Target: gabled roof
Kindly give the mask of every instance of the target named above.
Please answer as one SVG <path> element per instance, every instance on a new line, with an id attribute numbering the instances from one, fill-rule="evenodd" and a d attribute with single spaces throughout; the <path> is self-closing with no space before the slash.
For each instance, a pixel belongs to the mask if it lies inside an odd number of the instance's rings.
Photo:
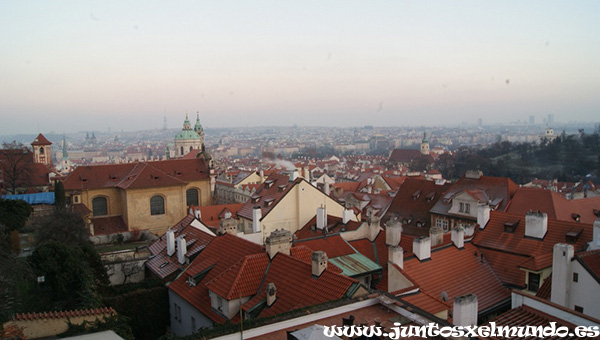
<path id="1" fill-rule="evenodd" d="M 579 222 L 584 223 L 593 224 L 598 217 L 593 211 L 600 211 L 600 196 L 573 200 L 569 200 L 557 193 L 549 190 L 542 189 L 521 187 L 516 192 L 510 204 L 506 207 L 506 212 L 518 215 L 522 215 L 531 210 L 545 212 L 549 218 L 565 221 L 574 221 L 574 214 L 579 216 Z"/>
<path id="2" fill-rule="evenodd" d="M 325 238 L 320 238 L 305 240 L 299 240 L 294 242 L 294 245 L 299 246 L 304 246 L 314 251 L 324 251 L 329 259 L 331 259 L 340 256 L 352 254 L 356 252 L 340 235 L 335 235 Z"/>
<path id="3" fill-rule="evenodd" d="M 600 285 L 600 250 L 594 250 L 592 251 L 588 251 L 579 253 L 575 255 L 575 258 Z"/>
<path id="4" fill-rule="evenodd" d="M 251 255 L 265 252 L 264 247 L 230 234 L 225 234 L 214 238 L 178 278 L 169 284 L 168 288 L 180 296 L 203 314 L 215 322 L 220 323 L 225 322 L 225 318 L 211 309 L 211 303 L 206 284 L 215 278 L 248 255 Z M 203 273 L 204 275 L 194 286 L 188 283 L 189 278 Z"/>
<path id="5" fill-rule="evenodd" d="M 312 265 L 279 252 L 273 259 L 265 278 L 263 286 L 258 294 L 242 306 L 243 310 L 247 311 L 266 300 L 266 290 L 268 283 L 275 283 L 276 289 L 276 300 L 272 306 L 264 308 L 258 315 L 260 317 L 271 316 L 300 308 L 319 304 L 340 299 L 347 296 L 353 285 L 358 285 L 358 281 L 333 272 L 327 269 L 318 277 L 312 276 Z"/>
<path id="6" fill-rule="evenodd" d="M 263 219 L 291 189 L 303 179 L 299 178 L 292 183 L 289 182 L 289 176 L 283 175 L 275 174 L 269 176 L 261 185 L 254 196 L 238 210 L 238 216 L 251 220 L 254 206 L 259 206 L 261 209 Z M 265 206 L 265 200 L 270 200 L 273 202 L 267 206 Z M 253 203 L 253 198 L 257 198 L 259 200 Z M 281 190 L 284 185 L 285 189 Z"/>
<path id="7" fill-rule="evenodd" d="M 416 227 L 417 220 L 423 222 L 425 227 L 430 228 L 430 215 L 429 211 L 441 197 L 443 192 L 449 188 L 450 184 L 438 185 L 432 181 L 408 178 L 400 187 L 389 208 L 383 220 L 387 221 L 393 216 L 398 216 L 403 223 L 404 226 Z M 405 217 L 407 221 L 402 221 Z"/>
<path id="8" fill-rule="evenodd" d="M 320 230 L 316 228 L 316 216 L 312 218 L 309 222 L 295 233 L 296 239 L 300 240 L 313 238 L 316 237 L 321 237 L 326 234 L 328 235 L 335 234 L 339 234 L 340 232 L 351 231 L 358 229 L 361 225 L 361 222 L 353 221 L 354 220 L 349 221 L 345 224 L 343 224 L 343 219 L 335 216 L 327 215 L 326 228 L 327 226 L 327 233 L 324 232 L 324 230 Z"/>
<path id="9" fill-rule="evenodd" d="M 503 211 L 512 197 L 513 197 L 519 186 L 508 178 L 500 177 L 481 176 L 480 178 L 474 178 L 462 177 L 448 188 L 430 211 L 432 213 L 446 215 L 451 207 L 450 200 L 458 194 L 466 190 L 469 190 L 475 193 L 478 201 L 484 197 L 474 190 L 483 191 L 493 205 L 498 205 L 497 210 Z"/>
<path id="10" fill-rule="evenodd" d="M 31 144 L 32 146 L 43 145 L 50 145 L 52 144 L 49 140 L 48 141 L 44 135 L 40 133 L 34 140 Z"/>
<path id="11" fill-rule="evenodd" d="M 420 262 L 417 258 L 405 259 L 403 273 L 408 274 L 421 289 L 432 296 L 440 296 L 443 291 L 447 292 L 450 302 L 456 297 L 472 293 L 478 297 L 479 314 L 510 299 L 510 292 L 502 284 L 487 262 L 482 262 L 478 256 L 474 256 L 477 249 L 470 243 L 464 243 L 464 249 L 460 250 L 453 246 L 448 246 L 431 252 L 431 261 Z"/>
<path id="12" fill-rule="evenodd" d="M 179 265 L 176 252 L 171 256 L 167 255 L 166 233 L 147 247 L 153 256 L 146 262 L 146 266 L 155 274 L 163 280 L 171 278 L 171 275 L 183 269 L 186 265 Z M 181 220 L 170 229 L 174 231 L 174 237 L 184 236 L 186 243 L 187 248 L 186 257 L 192 258 L 203 250 L 212 240 L 215 236 L 207 233 L 196 227 L 200 222 L 196 220 L 193 215 L 188 215 Z"/>
<path id="13" fill-rule="evenodd" d="M 182 185 L 191 181 L 195 181 L 208 179 L 209 173 L 207 164 L 204 159 L 177 159 L 173 160 L 104 165 L 84 166 L 79 166 L 65 179 L 63 183 L 66 190 L 78 190 L 112 188 L 120 187 L 125 188 L 138 188 L 168 185 Z"/>
<path id="14" fill-rule="evenodd" d="M 226 211 L 232 212 L 231 213 L 234 218 L 238 211 L 245 203 L 236 203 L 234 204 L 211 205 L 209 206 L 193 206 L 192 210 L 199 209 L 201 214 L 201 221 L 206 225 L 212 227 L 218 227 L 221 219 L 223 218 Z"/>
<path id="15" fill-rule="evenodd" d="M 220 296 L 228 300 L 255 295 L 262 280 L 267 267 L 269 263 L 269 259 L 267 254 L 263 252 L 258 254 L 248 255 L 227 269 L 210 281 L 206 283 L 206 287 Z"/>

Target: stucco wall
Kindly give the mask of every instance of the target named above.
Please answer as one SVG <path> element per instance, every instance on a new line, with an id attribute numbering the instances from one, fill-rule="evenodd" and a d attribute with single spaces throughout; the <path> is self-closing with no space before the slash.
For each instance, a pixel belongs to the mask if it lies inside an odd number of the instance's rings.
<path id="1" fill-rule="evenodd" d="M 576 305 L 584 308 L 583 313 L 596 318 L 600 318 L 600 285 L 578 261 L 572 261 L 572 273 L 578 273 L 578 282 L 573 282 L 572 277 L 570 279 L 571 283 L 570 290 L 569 308 L 574 309 Z"/>
<path id="2" fill-rule="evenodd" d="M 169 289 L 169 300 L 170 306 L 169 310 L 170 314 L 170 321 L 171 333 L 178 336 L 184 336 L 192 334 L 195 330 L 192 330 L 192 318 L 194 318 L 196 323 L 196 330 L 201 327 L 205 327 L 209 328 L 213 327 L 213 322 L 201 313 L 190 304 L 174 292 Z M 181 319 L 177 319 L 175 313 L 175 305 L 179 306 L 181 310 Z"/>

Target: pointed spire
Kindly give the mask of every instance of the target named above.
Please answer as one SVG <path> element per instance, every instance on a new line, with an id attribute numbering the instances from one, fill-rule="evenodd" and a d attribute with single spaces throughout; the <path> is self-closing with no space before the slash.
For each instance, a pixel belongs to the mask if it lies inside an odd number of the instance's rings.
<path id="1" fill-rule="evenodd" d="M 183 127 L 184 130 L 189 130 L 191 129 L 191 125 L 188 117 L 188 113 L 186 111 L 186 116 Z"/>
<path id="2" fill-rule="evenodd" d="M 198 133 L 202 132 L 203 130 L 203 128 L 200 122 L 199 116 L 199 112 L 197 110 L 197 117 L 196 122 L 194 128 L 194 130 Z"/>

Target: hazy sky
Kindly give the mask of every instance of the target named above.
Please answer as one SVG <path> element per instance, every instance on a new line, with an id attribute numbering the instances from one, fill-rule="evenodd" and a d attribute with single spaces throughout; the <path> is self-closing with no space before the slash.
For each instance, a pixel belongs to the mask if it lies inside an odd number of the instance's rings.
<path id="1" fill-rule="evenodd" d="M 598 121 L 600 104 L 600 1 L 331 1 L 325 0 L 305 1 L 105 1 L 48 1 L 4 0 L 0 2 L 0 134 L 97 130 L 135 130 L 161 127 L 166 115 L 169 128 L 181 126 L 185 113 L 200 112 L 202 124 L 208 127 L 259 125 L 328 125 L 333 126 L 451 124 L 483 118 L 484 123 L 524 120 L 533 114 L 539 123 L 550 112 L 560 121 Z"/>

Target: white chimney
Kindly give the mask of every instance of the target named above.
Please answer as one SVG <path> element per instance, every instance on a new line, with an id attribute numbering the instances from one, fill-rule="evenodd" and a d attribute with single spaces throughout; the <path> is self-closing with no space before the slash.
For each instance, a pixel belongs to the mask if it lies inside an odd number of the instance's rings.
<path id="1" fill-rule="evenodd" d="M 392 246 L 388 247 L 388 261 L 396 265 L 402 269 L 403 269 L 403 254 L 404 256 L 403 248 L 399 246 Z"/>
<path id="2" fill-rule="evenodd" d="M 386 226 L 386 245 L 394 247 L 399 245 L 401 240 L 402 225 L 399 221 L 395 221 L 391 223 L 392 224 Z"/>
<path id="3" fill-rule="evenodd" d="M 546 234 L 547 230 L 548 218 L 546 213 L 537 212 L 533 212 L 529 211 L 531 212 L 526 213 L 525 220 L 525 236 L 528 237 L 540 239 L 543 239 Z"/>
<path id="4" fill-rule="evenodd" d="M 593 238 L 591 242 L 589 244 L 589 250 L 593 250 L 600 249 L 600 219 L 599 219 L 594 222 L 593 227 Z"/>
<path id="5" fill-rule="evenodd" d="M 458 226 L 454 228 L 453 228 L 451 232 L 451 239 L 453 244 L 459 249 L 463 249 L 464 247 L 464 236 L 465 232 L 463 227 L 462 226 Z"/>
<path id="6" fill-rule="evenodd" d="M 413 240 L 413 251 L 418 259 L 422 261 L 430 259 L 431 255 L 431 241 L 429 237 L 418 237 Z"/>
<path id="7" fill-rule="evenodd" d="M 194 208 L 193 210 L 192 206 L 190 206 L 188 212 L 189 215 L 193 215 L 194 213 Z"/>
<path id="8" fill-rule="evenodd" d="M 262 212 L 260 207 L 258 206 L 254 206 L 253 211 L 253 215 L 252 228 L 254 233 L 257 233 L 261 231 L 261 227 L 260 220 L 262 217 Z"/>
<path id="9" fill-rule="evenodd" d="M 454 325 L 459 326 L 473 326 L 477 325 L 478 313 L 478 300 L 476 295 L 472 294 L 456 297 L 453 304 L 453 321 Z"/>
<path id="10" fill-rule="evenodd" d="M 325 181 L 323 188 L 323 193 L 328 196 L 330 195 L 330 185 L 326 182 Z"/>
<path id="11" fill-rule="evenodd" d="M 277 290 L 274 283 L 268 283 L 267 288 L 267 306 L 269 307 L 275 302 L 276 298 L 276 294 Z"/>
<path id="12" fill-rule="evenodd" d="M 311 259 L 312 265 L 312 275 L 318 277 L 320 276 L 327 267 L 327 263 L 328 259 L 326 253 L 322 251 L 317 251 L 312 253 Z"/>
<path id="13" fill-rule="evenodd" d="M 291 170 L 289 174 L 290 182 L 291 182 L 295 181 L 298 177 L 298 170 L 296 169 L 292 170 Z"/>
<path id="14" fill-rule="evenodd" d="M 195 209 L 195 215 L 196 219 L 201 220 L 201 213 L 200 209 Z"/>
<path id="15" fill-rule="evenodd" d="M 317 208 L 316 217 L 316 226 L 318 230 L 323 230 L 326 226 L 327 219 L 326 208 L 324 207 L 319 207 Z"/>
<path id="16" fill-rule="evenodd" d="M 347 224 L 350 220 L 352 220 L 355 215 L 354 214 L 353 210 L 349 209 L 344 209 L 343 214 L 343 224 Z"/>
<path id="17" fill-rule="evenodd" d="M 484 229 L 488 222 L 490 218 L 490 206 L 486 204 L 480 204 L 482 205 L 478 205 L 477 218 L 477 225 L 478 223 L 480 229 Z"/>
<path id="18" fill-rule="evenodd" d="M 551 297 L 551 301 L 565 307 L 569 307 L 569 302 L 571 275 L 571 260 L 574 255 L 574 249 L 572 245 L 558 243 L 554 245 L 553 252 L 552 274 Z"/>
<path id="19" fill-rule="evenodd" d="M 259 172 L 260 179 L 261 183 L 264 182 L 264 171 L 261 169 Z"/>
<path id="20" fill-rule="evenodd" d="M 369 216 L 367 220 L 368 228 L 368 237 L 371 242 L 375 241 L 375 240 L 379 234 L 380 230 L 380 218 L 376 216 Z"/>
<path id="21" fill-rule="evenodd" d="M 172 256 L 175 252 L 175 242 L 174 231 L 172 230 L 168 230 L 166 233 L 167 254 L 168 256 Z"/>
<path id="22" fill-rule="evenodd" d="M 184 264 L 186 259 L 185 260 L 185 256 L 187 252 L 187 245 L 185 240 L 183 236 L 181 236 L 177 238 L 177 256 L 179 264 Z"/>

